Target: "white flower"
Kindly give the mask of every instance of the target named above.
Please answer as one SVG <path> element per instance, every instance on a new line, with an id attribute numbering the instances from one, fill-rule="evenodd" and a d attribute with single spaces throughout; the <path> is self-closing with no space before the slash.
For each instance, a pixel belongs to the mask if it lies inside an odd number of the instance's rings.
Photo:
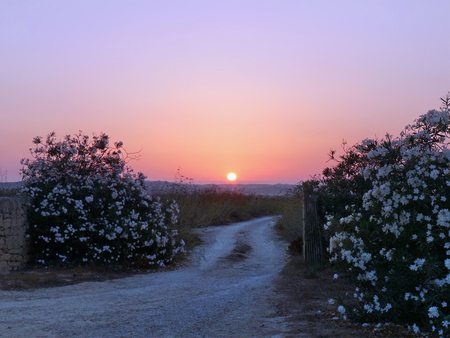
<path id="1" fill-rule="evenodd" d="M 410 270 L 415 271 L 416 271 L 420 270 L 423 266 L 425 262 L 425 259 L 423 259 L 417 258 L 414 262 L 414 263 L 409 266 Z"/>
<path id="2" fill-rule="evenodd" d="M 415 333 L 419 333 L 420 331 L 419 327 L 414 323 L 411 327 L 411 330 Z"/>
<path id="3" fill-rule="evenodd" d="M 428 314 L 429 318 L 438 318 L 439 316 L 438 308 L 435 306 L 433 306 L 428 309 Z"/>
<path id="4" fill-rule="evenodd" d="M 432 127 L 436 126 L 440 124 L 448 124 L 449 122 L 449 113 L 445 111 L 431 110 L 425 114 L 420 116 L 420 117 L 417 122 L 421 122 L 428 125 Z"/>
<path id="5" fill-rule="evenodd" d="M 343 305 L 339 305 L 337 309 L 338 312 L 343 315 L 346 313 L 345 307 Z"/>
<path id="6" fill-rule="evenodd" d="M 450 228 L 450 211 L 447 209 L 441 209 L 438 214 L 437 217 L 437 225 L 448 228 L 449 226 Z"/>

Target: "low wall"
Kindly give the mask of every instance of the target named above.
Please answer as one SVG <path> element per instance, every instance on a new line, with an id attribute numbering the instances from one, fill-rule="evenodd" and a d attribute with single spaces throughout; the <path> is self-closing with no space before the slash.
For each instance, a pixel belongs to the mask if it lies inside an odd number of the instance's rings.
<path id="1" fill-rule="evenodd" d="M 22 201 L 20 199 L 12 197 L 0 197 L 0 273 L 4 274 L 10 271 L 19 269 L 25 265 L 27 259 L 26 226 L 26 216 Z"/>

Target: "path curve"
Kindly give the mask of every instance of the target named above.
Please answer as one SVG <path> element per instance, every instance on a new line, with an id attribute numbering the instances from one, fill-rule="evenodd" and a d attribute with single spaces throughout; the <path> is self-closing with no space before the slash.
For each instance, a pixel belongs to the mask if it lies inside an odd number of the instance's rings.
<path id="1" fill-rule="evenodd" d="M 0 336 L 11 337 L 73 337 L 78 336 L 101 337 L 268 337 L 281 336 L 286 327 L 283 318 L 277 317 L 273 299 L 273 281 L 285 264 L 285 245 L 277 239 L 274 233 L 275 217 L 266 217 L 231 225 L 205 228 L 199 231 L 205 242 L 193 252 L 190 264 L 174 271 L 152 273 L 103 282 L 87 282 L 75 285 L 26 291 L 0 291 Z"/>

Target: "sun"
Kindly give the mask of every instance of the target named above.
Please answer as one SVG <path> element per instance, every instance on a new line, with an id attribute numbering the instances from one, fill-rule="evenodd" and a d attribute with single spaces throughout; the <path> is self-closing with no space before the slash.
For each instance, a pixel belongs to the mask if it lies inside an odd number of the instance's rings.
<path id="1" fill-rule="evenodd" d="M 226 177 L 227 177 L 227 180 L 231 182 L 232 182 L 236 181 L 237 177 L 237 174 L 233 172 L 229 172 Z"/>

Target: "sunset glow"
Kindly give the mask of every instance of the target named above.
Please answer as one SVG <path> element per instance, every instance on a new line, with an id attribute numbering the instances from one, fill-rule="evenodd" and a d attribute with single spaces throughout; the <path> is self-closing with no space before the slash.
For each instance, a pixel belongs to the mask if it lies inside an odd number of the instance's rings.
<path id="1" fill-rule="evenodd" d="M 227 175 L 227 180 L 231 182 L 232 182 L 236 181 L 237 177 L 237 174 L 233 172 L 229 172 Z"/>
<path id="2" fill-rule="evenodd" d="M 351 1 L 342 3 L 330 1 L 132 1 L 41 1 L 2 1 L 0 8 L 0 180 L 19 181 L 20 159 L 27 156 L 33 137 L 55 131 L 59 137 L 81 131 L 89 135 L 105 132 L 115 141 L 122 140 L 128 152 L 138 152 L 139 157 L 128 164 L 152 180 L 174 180 L 178 169 L 197 183 L 221 183 L 232 162 L 240 183 L 294 183 L 318 173 L 327 165 L 329 149 L 339 149 L 343 138 L 350 145 L 364 138 L 381 136 L 388 132 L 396 134 L 419 115 L 439 105 L 439 97 L 450 91 L 450 45 L 445 43 L 450 27 L 450 1 Z"/>

